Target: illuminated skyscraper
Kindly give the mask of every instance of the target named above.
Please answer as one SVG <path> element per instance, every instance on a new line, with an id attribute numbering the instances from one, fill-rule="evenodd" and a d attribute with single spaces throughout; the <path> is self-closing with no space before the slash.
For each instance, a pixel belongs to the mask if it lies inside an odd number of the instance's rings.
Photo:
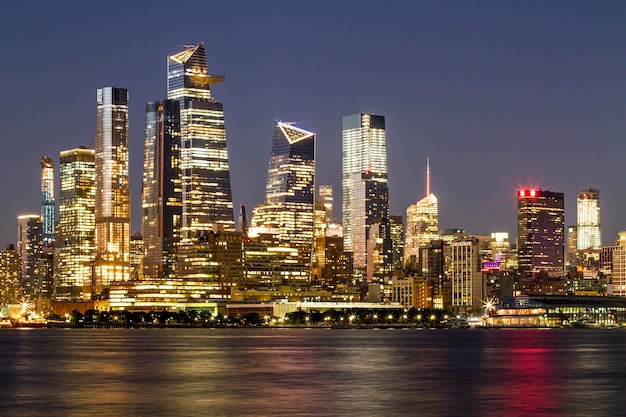
<path id="1" fill-rule="evenodd" d="M 358 203 L 363 196 L 353 194 L 353 175 L 365 173 L 372 176 L 377 182 L 386 184 L 388 178 L 385 121 L 384 116 L 379 116 L 367 114 L 357 114 L 343 117 L 342 138 L 342 223 L 344 235 L 344 247 L 346 251 L 353 251 L 355 246 L 353 227 L 353 206 Z M 355 245 L 365 247 L 365 241 Z M 388 208 L 388 195 L 385 204 Z M 368 219 L 369 224 L 374 219 Z M 389 217 L 387 212 L 384 217 Z M 361 180 L 357 178 L 357 183 Z"/>
<path id="2" fill-rule="evenodd" d="M 274 131 L 271 155 L 269 164 L 266 190 L 265 203 L 255 208 L 252 218 L 252 226 L 258 228 L 271 229 L 277 232 L 280 243 L 289 245 L 297 249 L 302 260 L 306 260 L 310 263 L 314 232 L 315 157 L 315 133 L 299 128 L 290 123 L 277 122 Z"/>
<path id="3" fill-rule="evenodd" d="M 83 286 L 90 287 L 92 276 L 92 269 L 95 256 L 95 205 L 96 187 L 95 150 L 83 147 L 60 152 L 60 181 L 59 220 L 56 245 L 58 249 L 58 280 L 55 289 L 55 299 L 59 300 L 74 301 L 80 300 L 83 296 Z"/>
<path id="4" fill-rule="evenodd" d="M 51 247 L 54 241 L 55 211 L 54 188 L 54 164 L 52 158 L 46 156 L 41 159 L 41 216 L 43 231 L 43 241 L 44 249 Z"/>
<path id="5" fill-rule="evenodd" d="M 375 234 L 385 241 L 385 264 L 379 267 L 386 271 L 390 271 L 391 256 L 387 256 L 391 250 L 389 220 L 388 189 L 387 176 L 382 174 L 375 174 L 370 172 L 354 173 L 351 178 L 352 182 L 350 188 L 352 202 L 350 214 L 352 233 L 352 250 L 355 270 L 359 270 L 367 276 L 374 277 L 374 270 L 367 273 L 368 257 L 374 254 L 368 253 L 368 241 L 375 236 L 370 236 L 370 227 L 374 225 L 381 227 L 385 234 L 381 236 L 379 231 Z"/>
<path id="6" fill-rule="evenodd" d="M 213 76 L 208 73 L 205 48 L 201 43 L 168 57 L 168 99 L 178 100 L 180 107 L 182 174 L 182 225 L 184 238 L 193 238 L 201 232 L 222 230 L 231 231 L 235 230 L 231 190 L 228 155 L 222 103 L 213 99 L 210 90 L 210 85 L 224 80 L 223 76 Z"/>
<path id="7" fill-rule="evenodd" d="M 97 122 L 95 146 L 96 185 L 95 216 L 96 255 L 93 286 L 90 297 L 95 298 L 107 295 L 101 293 L 107 289 L 111 281 L 124 281 L 129 279 L 130 269 L 130 224 L 131 212 L 128 162 L 129 158 L 128 137 L 129 121 L 129 93 L 125 88 L 108 87 L 97 90 Z"/>
<path id="8" fill-rule="evenodd" d="M 319 199 L 324 208 L 325 216 L 325 223 L 328 224 L 333 223 L 333 189 L 332 185 L 319 185 Z"/>
<path id="9" fill-rule="evenodd" d="M 18 217 L 17 250 L 20 254 L 21 264 L 21 279 L 22 287 L 27 295 L 32 296 L 36 296 L 43 291 L 43 283 L 41 277 L 41 268 L 43 256 L 43 241 L 42 224 L 40 215 L 22 215 Z"/>
<path id="10" fill-rule="evenodd" d="M 518 235 L 517 239 L 518 269 L 520 275 L 534 275 L 538 273 L 543 273 L 550 277 L 562 277 L 564 261 L 564 240 L 565 236 L 564 223 L 564 197 L 562 193 L 531 189 L 529 190 L 519 190 L 517 195 L 518 205 Z"/>
<path id="11" fill-rule="evenodd" d="M 419 258 L 419 254 L 420 248 L 426 247 L 431 241 L 439 239 L 438 230 L 438 201 L 435 195 L 430 192 L 430 174 L 429 159 L 427 161 L 426 196 L 415 204 L 410 205 L 407 209 L 407 218 L 405 244 L 404 248 L 405 254 L 404 256 L 405 262 L 415 263 Z"/>
<path id="12" fill-rule="evenodd" d="M 584 189 L 578 192 L 577 205 L 577 250 L 596 249 L 600 249 L 601 245 L 600 209 L 599 192 L 597 189 Z"/>
<path id="13" fill-rule="evenodd" d="M 172 100 L 163 100 L 146 104 L 146 119 L 142 203 L 142 232 L 144 248 L 143 267 L 143 277 L 147 279 L 172 278 L 176 259 L 176 247 L 180 240 L 182 221 L 182 177 L 180 151 L 180 131 L 179 102 Z"/>

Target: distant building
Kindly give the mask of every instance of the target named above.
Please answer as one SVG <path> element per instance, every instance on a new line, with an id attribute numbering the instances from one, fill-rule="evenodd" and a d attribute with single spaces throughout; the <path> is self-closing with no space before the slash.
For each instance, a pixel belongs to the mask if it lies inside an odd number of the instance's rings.
<path id="1" fill-rule="evenodd" d="M 608 295 L 613 295 L 622 297 L 626 297 L 626 231 L 619 232 L 619 237 L 611 252 L 612 260 L 612 272 L 611 270 L 612 278 L 612 284 Z"/>
<path id="2" fill-rule="evenodd" d="M 405 252 L 404 257 L 407 262 L 415 262 L 419 257 L 419 252 L 420 248 L 427 246 L 431 241 L 439 239 L 438 232 L 438 201 L 435 195 L 430 192 L 430 173 L 429 160 L 427 163 L 426 196 L 416 203 L 409 206 L 406 213 L 406 228 L 404 250 Z"/>
<path id="3" fill-rule="evenodd" d="M 179 102 L 174 100 L 159 100 L 161 101 L 146 103 L 146 120 L 142 198 L 142 233 L 144 244 L 144 252 L 142 276 L 147 279 L 173 278 L 176 259 L 176 250 L 182 235 L 182 184 L 180 115 Z"/>
<path id="4" fill-rule="evenodd" d="M 518 264 L 518 272 L 522 275 L 562 278 L 564 269 L 564 197 L 563 193 L 532 189 L 518 190 L 517 198 L 518 202 L 517 218 L 518 228 L 517 246 Z"/>
<path id="5" fill-rule="evenodd" d="M 404 266 L 404 230 L 403 217 L 399 215 L 392 215 L 389 217 L 390 221 L 390 236 L 392 243 L 392 269 L 402 269 Z"/>
<path id="6" fill-rule="evenodd" d="M 579 191 L 577 201 L 577 250 L 594 249 L 598 249 L 602 246 L 600 219 L 600 194 L 598 190 L 589 188 Z"/>
<path id="7" fill-rule="evenodd" d="M 53 246 L 55 235 L 54 237 L 55 227 L 55 205 L 54 182 L 54 164 L 52 158 L 46 156 L 41 159 L 41 216 L 43 232 L 43 246 L 45 250 Z"/>
<path id="8" fill-rule="evenodd" d="M 128 280 L 130 275 L 130 224 L 131 212 L 129 174 L 129 93 L 125 88 L 106 87 L 97 90 L 97 121 L 95 141 L 96 190 L 95 207 L 95 222 L 96 254 L 93 285 L 89 292 L 91 299 L 106 298 L 110 282 Z"/>
<path id="9" fill-rule="evenodd" d="M 208 74 L 206 53 L 203 43 L 200 43 L 168 57 L 167 99 L 178 101 L 180 109 L 183 198 L 182 215 L 183 238 L 194 239 L 200 233 L 211 231 L 234 231 L 235 227 L 231 189 L 228 152 L 222 103 L 212 97 L 210 89 L 211 84 L 223 81 L 225 77 Z"/>
<path id="10" fill-rule="evenodd" d="M 457 310 L 481 309 L 484 296 L 482 269 L 482 258 L 480 255 L 481 239 L 470 237 L 458 241 L 452 242 L 451 246 L 452 252 L 452 273 L 450 278 L 452 290 L 452 307 Z"/>
<path id="11" fill-rule="evenodd" d="M 280 244 L 297 249 L 302 262 L 310 266 L 314 241 L 314 208 L 315 186 L 315 133 L 297 127 L 292 123 L 286 123 L 277 121 L 274 130 L 271 154 L 268 170 L 265 202 L 254 209 L 252 219 L 252 227 L 277 232 Z"/>
<path id="12" fill-rule="evenodd" d="M 44 284 L 42 278 L 43 240 L 43 230 L 40 215 L 22 215 L 18 217 L 17 246 L 17 250 L 20 256 L 21 264 L 20 272 L 21 284 L 26 295 L 33 297 L 37 297 L 44 289 Z"/>
<path id="13" fill-rule="evenodd" d="M 96 185 L 95 150 L 80 147 L 60 152 L 60 166 L 59 223 L 56 231 L 57 263 L 57 281 L 55 287 L 55 301 L 80 301 L 83 297 L 83 287 L 91 288 L 92 272 L 95 256 L 95 205 Z"/>
<path id="14" fill-rule="evenodd" d="M 22 286 L 20 280 L 20 271 L 21 267 L 20 256 L 18 252 L 13 244 L 8 244 L 2 252 L 0 252 L 0 305 L 14 304 L 20 301 L 23 296 Z"/>
<path id="15" fill-rule="evenodd" d="M 353 193 L 355 181 L 354 175 L 365 174 L 378 182 L 385 184 L 385 190 L 388 179 L 385 117 L 363 113 L 343 117 L 342 132 L 342 224 L 344 232 L 344 247 L 346 251 L 354 251 L 353 232 L 354 216 L 388 217 L 388 212 L 383 215 L 377 214 L 369 214 L 364 212 L 356 211 L 354 205 L 358 203 L 363 197 L 362 193 L 357 195 Z M 365 244 L 365 236 L 361 236 L 362 241 L 356 243 L 357 246 Z M 388 208 L 388 191 L 384 191 L 387 199 L 384 204 Z M 368 224 L 372 220 L 362 221 L 361 224 Z M 360 258 L 355 255 L 355 262 L 360 262 Z M 357 183 L 361 180 L 357 177 Z"/>

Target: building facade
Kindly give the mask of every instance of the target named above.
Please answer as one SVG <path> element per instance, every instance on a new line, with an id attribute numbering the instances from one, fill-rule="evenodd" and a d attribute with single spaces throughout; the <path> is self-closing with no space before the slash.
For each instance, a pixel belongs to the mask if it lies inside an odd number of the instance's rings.
<path id="1" fill-rule="evenodd" d="M 96 185 L 95 208 L 95 224 L 96 254 L 93 283 L 88 295 L 90 299 L 107 298 L 106 292 L 111 281 L 124 281 L 129 279 L 130 271 L 130 224 L 131 214 L 129 174 L 129 93 L 125 88 L 106 87 L 97 90 L 97 120 L 95 148 Z"/>
<path id="2" fill-rule="evenodd" d="M 222 103 L 212 98 L 210 85 L 224 80 L 224 76 L 213 76 L 208 73 L 205 46 L 200 43 L 168 57 L 168 99 L 178 101 L 180 109 L 182 174 L 182 226 L 184 239 L 191 239 L 207 231 L 235 231 L 228 153 Z"/>
<path id="3" fill-rule="evenodd" d="M 56 245 L 58 249 L 55 294 L 55 299 L 66 301 L 77 301 L 83 299 L 83 286 L 90 287 L 95 257 L 95 205 L 96 185 L 95 150 L 82 147 L 60 152 L 60 169 L 59 218 Z"/>
<path id="4" fill-rule="evenodd" d="M 564 197 L 563 193 L 532 189 L 519 190 L 517 195 L 518 205 L 517 216 L 518 230 L 517 243 L 518 265 L 518 272 L 522 275 L 541 277 L 562 278 L 564 269 L 564 241 L 565 237 L 564 218 Z"/>
<path id="5" fill-rule="evenodd" d="M 271 155 L 269 163 L 266 189 L 265 202 L 253 210 L 252 223 L 253 227 L 277 232 L 280 243 L 297 249 L 302 261 L 310 265 L 314 240 L 315 169 L 315 133 L 297 127 L 292 123 L 277 122 L 274 129 Z"/>
<path id="6" fill-rule="evenodd" d="M 182 184 L 180 116 L 179 102 L 174 100 L 161 100 L 146 104 L 146 121 L 142 199 L 142 233 L 144 244 L 143 269 L 143 277 L 147 279 L 173 278 L 176 259 L 176 248 L 181 239 L 182 225 Z"/>
<path id="7" fill-rule="evenodd" d="M 577 250 L 600 249 L 602 244 L 600 218 L 600 195 L 599 190 L 590 188 L 579 191 L 577 201 Z"/>
<path id="8" fill-rule="evenodd" d="M 413 263 L 418 262 L 420 248 L 427 246 L 430 242 L 439 238 L 438 231 L 438 202 L 437 198 L 430 190 L 430 170 L 429 161 L 427 161 L 426 196 L 408 207 L 406 213 L 406 228 L 404 250 L 404 258 L 406 262 Z"/>
<path id="9" fill-rule="evenodd" d="M 20 270 L 21 284 L 25 294 L 31 297 L 36 297 L 44 290 L 44 283 L 42 278 L 43 242 L 43 230 L 40 215 L 24 215 L 18 216 L 17 249 L 20 256 L 21 266 Z"/>
<path id="10" fill-rule="evenodd" d="M 380 182 L 388 182 L 386 132 L 384 116 L 372 115 L 363 113 L 343 117 L 342 132 L 342 223 L 344 234 L 344 245 L 346 251 L 353 251 L 353 207 L 361 197 L 353 194 L 353 189 L 354 174 L 370 174 Z"/>
<path id="11" fill-rule="evenodd" d="M 54 164 L 52 158 L 46 156 L 41 159 L 41 214 L 43 233 L 43 242 L 44 250 L 53 247 L 55 227 L 55 205 L 54 182 Z"/>

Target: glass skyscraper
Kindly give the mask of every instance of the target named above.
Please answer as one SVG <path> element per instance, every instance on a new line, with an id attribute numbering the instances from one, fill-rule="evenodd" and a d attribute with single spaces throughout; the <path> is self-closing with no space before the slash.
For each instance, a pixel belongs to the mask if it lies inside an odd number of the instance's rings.
<path id="1" fill-rule="evenodd" d="M 370 174 L 375 177 L 377 182 L 387 182 L 388 171 L 387 166 L 386 133 L 384 116 L 365 114 L 357 114 L 343 117 L 342 136 L 342 222 L 344 238 L 344 250 L 349 251 L 354 251 L 353 212 L 353 205 L 359 202 L 362 196 L 354 196 L 352 191 L 353 183 L 353 175 L 365 173 Z M 365 246 L 365 241 L 357 244 Z"/>
<path id="2" fill-rule="evenodd" d="M 265 203 L 254 210 L 252 218 L 252 226 L 276 231 L 280 242 L 298 248 L 299 256 L 310 264 L 311 252 L 313 244 L 314 232 L 315 165 L 315 134 L 295 126 L 291 123 L 276 122 L 274 130 L 271 155 L 268 170 Z"/>
<path id="3" fill-rule="evenodd" d="M 182 172 L 182 217 L 183 238 L 193 238 L 202 232 L 211 231 L 231 231 L 235 230 L 231 190 L 228 154 L 222 104 L 211 97 L 210 84 L 223 81 L 224 77 L 208 74 L 205 46 L 200 43 L 168 57 L 168 99 L 178 100 L 180 108 Z"/>
<path id="4" fill-rule="evenodd" d="M 436 197 L 430 190 L 430 173 L 429 160 L 427 163 L 426 196 L 407 208 L 406 219 L 405 255 L 404 256 L 405 261 L 409 263 L 417 263 L 419 260 L 419 255 L 420 249 L 429 245 L 431 241 L 439 239 L 438 230 L 438 201 Z"/>
<path id="5" fill-rule="evenodd" d="M 602 244 L 601 237 L 600 214 L 600 199 L 599 190 L 595 189 L 584 189 L 578 192 L 577 205 L 577 250 L 600 249 Z"/>
<path id="6" fill-rule="evenodd" d="M 521 275 L 538 276 L 535 274 L 542 274 L 548 277 L 562 278 L 564 266 L 564 241 L 565 237 L 564 220 L 564 197 L 563 193 L 532 189 L 518 190 L 517 198 L 518 202 L 517 218 L 518 228 L 517 244 L 518 262 L 518 271 Z"/>
<path id="7" fill-rule="evenodd" d="M 125 281 L 129 279 L 130 271 L 130 224 L 131 212 L 128 162 L 129 158 L 128 137 L 129 125 L 129 93 L 125 88 L 108 87 L 97 90 L 97 124 L 95 142 L 96 192 L 95 205 L 95 222 L 96 252 L 94 285 L 91 289 L 90 298 L 107 297 L 105 291 L 113 281 Z"/>
<path id="8" fill-rule="evenodd" d="M 182 221 L 182 177 L 180 151 L 180 117 L 179 102 L 174 100 L 163 100 L 146 104 L 146 123 L 144 157 L 142 204 L 142 232 L 144 248 L 143 267 L 143 277 L 147 279 L 170 278 L 174 277 L 174 268 L 176 260 L 176 247 L 180 240 Z"/>
<path id="9" fill-rule="evenodd" d="M 43 231 L 43 245 L 44 249 L 50 248 L 54 241 L 55 211 L 54 188 L 54 164 L 52 158 L 46 156 L 41 159 L 41 216 Z"/>
<path id="10" fill-rule="evenodd" d="M 60 152 L 60 169 L 59 217 L 56 245 L 58 249 L 58 279 L 55 291 L 55 300 L 76 301 L 82 299 L 83 287 L 90 285 L 92 276 L 92 267 L 95 257 L 95 206 L 96 184 L 95 150 L 82 147 Z"/>

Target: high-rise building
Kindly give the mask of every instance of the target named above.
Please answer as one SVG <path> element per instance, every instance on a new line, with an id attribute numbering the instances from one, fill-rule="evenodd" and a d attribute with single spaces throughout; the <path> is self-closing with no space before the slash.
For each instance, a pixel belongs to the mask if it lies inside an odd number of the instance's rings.
<path id="1" fill-rule="evenodd" d="M 528 275 L 540 277 L 544 275 L 548 277 L 562 278 L 564 267 L 564 241 L 565 237 L 564 222 L 564 197 L 563 193 L 554 192 L 537 189 L 523 189 L 518 191 L 517 197 L 518 203 L 517 215 L 518 231 L 517 241 L 518 271 L 521 275 Z"/>
<path id="2" fill-rule="evenodd" d="M 43 287 L 41 266 L 43 257 L 43 232 L 41 219 L 40 215 L 22 215 L 18 216 L 17 246 L 17 250 L 20 255 L 21 263 L 21 281 L 25 294 L 29 296 L 38 296 L 42 291 Z"/>
<path id="3" fill-rule="evenodd" d="M 90 288 L 92 280 L 92 270 L 95 257 L 95 207 L 96 185 L 95 150 L 84 147 L 80 147 L 60 152 L 60 166 L 59 221 L 57 229 L 56 245 L 58 249 L 57 274 L 57 280 L 55 288 L 55 299 L 67 301 L 77 301 L 83 298 L 83 287 Z"/>
<path id="4" fill-rule="evenodd" d="M 41 159 L 41 216 L 43 231 L 43 243 L 44 249 L 50 248 L 53 244 L 54 240 L 55 224 L 54 176 L 54 164 L 52 158 L 46 156 Z"/>
<path id="5" fill-rule="evenodd" d="M 334 222 L 333 215 L 333 189 L 332 185 L 319 185 L 319 202 L 323 205 L 325 216 L 325 223 L 329 224 Z"/>
<path id="6" fill-rule="evenodd" d="M 4 250 L 0 254 L 0 304 L 3 305 L 19 302 L 23 296 L 22 286 L 20 280 L 20 256 L 13 244 L 8 244 Z"/>
<path id="7" fill-rule="evenodd" d="M 384 116 L 371 115 L 363 113 L 343 117 L 342 136 L 342 222 L 344 237 L 344 246 L 346 251 L 354 251 L 353 232 L 353 207 L 363 196 L 353 194 L 353 175 L 367 174 L 386 184 L 388 179 L 385 120 Z M 388 207 L 388 196 L 385 205 Z M 385 217 L 389 216 L 385 212 Z M 364 245 L 366 241 L 360 243 Z"/>
<path id="8" fill-rule="evenodd" d="M 181 239 L 182 219 L 182 176 L 180 150 L 181 143 L 179 102 L 172 100 L 162 100 L 155 102 L 151 102 L 146 105 L 146 123 L 144 157 L 142 204 L 142 233 L 144 246 L 143 269 L 143 277 L 147 279 L 170 278 L 174 277 L 174 268 L 176 260 L 176 248 Z"/>
<path id="9" fill-rule="evenodd" d="M 438 230 L 438 201 L 436 197 L 430 190 L 430 166 L 428 158 L 427 160 L 426 191 L 426 196 L 407 208 L 405 242 L 404 249 L 405 253 L 404 258 L 406 262 L 413 263 L 419 259 L 419 253 L 420 249 L 428 245 L 431 241 L 439 239 Z"/>
<path id="10" fill-rule="evenodd" d="M 466 309 L 479 309 L 482 305 L 482 301 L 484 297 L 482 273 L 482 258 L 480 254 L 481 239 L 474 237 L 469 237 L 458 241 L 452 242 L 451 246 L 452 252 L 452 271 L 450 279 L 452 290 L 452 305 L 453 309 L 461 310 Z"/>
<path id="11" fill-rule="evenodd" d="M 600 214 L 600 194 L 598 190 L 589 188 L 579 191 L 577 201 L 577 250 L 598 249 L 602 246 L 601 237 Z"/>
<path id="12" fill-rule="evenodd" d="M 388 189 L 387 176 L 382 174 L 376 174 L 369 172 L 352 174 L 350 190 L 351 198 L 350 211 L 352 239 L 351 237 L 354 266 L 355 270 L 361 270 L 363 274 L 372 276 L 366 272 L 368 261 L 368 239 L 370 239 L 370 227 L 375 224 L 387 223 L 385 239 L 390 239 L 388 226 L 389 220 Z M 344 246 L 346 241 L 344 228 Z M 391 262 L 391 258 L 386 260 Z"/>
<path id="13" fill-rule="evenodd" d="M 97 90 L 97 122 L 95 146 L 96 185 L 95 212 L 96 255 L 93 286 L 90 291 L 90 298 L 94 299 L 106 296 L 106 291 L 111 281 L 127 281 L 130 275 L 130 225 L 131 213 L 129 175 L 129 135 L 129 93 L 125 88 L 107 87 Z"/>
<path id="14" fill-rule="evenodd" d="M 404 227 L 403 220 L 402 216 L 398 215 L 390 215 L 390 235 L 392 242 L 392 265 L 394 269 L 402 269 L 404 265 Z"/>
<path id="15" fill-rule="evenodd" d="M 255 208 L 252 218 L 252 227 L 276 230 L 281 244 L 286 244 L 297 249 L 302 260 L 310 263 L 314 240 L 314 205 L 315 183 L 315 133 L 297 127 L 292 123 L 277 122 L 274 131 L 271 155 L 269 163 L 265 203 Z"/>
<path id="16" fill-rule="evenodd" d="M 619 237 L 615 245 L 611 248 L 610 252 L 612 257 L 611 262 L 612 284 L 612 295 L 626 297 L 626 231 L 619 232 Z M 610 290 L 608 294 L 611 294 Z"/>
<path id="17" fill-rule="evenodd" d="M 223 76 L 209 75 L 207 67 L 206 53 L 203 42 L 168 57 L 168 99 L 178 100 L 180 108 L 182 175 L 182 216 L 183 238 L 190 239 L 202 232 L 211 231 L 235 231 L 231 191 L 229 163 L 222 103 L 213 99 L 210 90 L 210 85 L 224 80 Z"/>

